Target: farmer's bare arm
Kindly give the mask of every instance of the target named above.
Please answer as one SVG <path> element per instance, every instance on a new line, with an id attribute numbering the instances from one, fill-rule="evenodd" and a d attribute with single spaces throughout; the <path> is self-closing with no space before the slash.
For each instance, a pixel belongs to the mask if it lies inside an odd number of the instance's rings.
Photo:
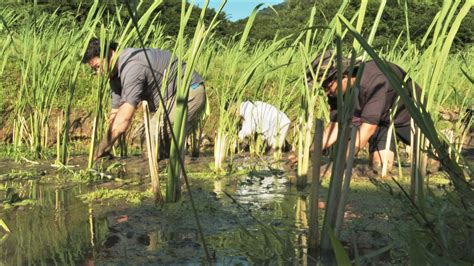
<path id="1" fill-rule="evenodd" d="M 133 115 L 135 111 L 135 107 L 128 103 L 123 103 L 120 107 L 115 114 L 111 114 L 110 118 L 112 119 L 108 130 L 106 135 L 99 145 L 97 152 L 95 157 L 96 159 L 103 156 L 108 153 L 111 148 L 113 144 L 120 135 L 126 131 L 131 122 Z"/>
<path id="2" fill-rule="evenodd" d="M 375 132 L 377 128 L 377 125 L 366 123 L 362 123 L 359 128 L 359 129 L 356 134 L 356 141 L 355 145 L 356 149 L 356 154 L 363 148 L 365 147 L 369 140 Z"/>
<path id="3" fill-rule="evenodd" d="M 110 113 L 109 116 L 109 125 L 111 126 L 119 109 L 117 108 L 112 108 Z"/>
<path id="4" fill-rule="evenodd" d="M 329 147 L 335 143 L 337 139 L 338 129 L 338 123 L 336 122 L 330 122 L 328 126 L 325 128 L 323 136 L 323 143 L 322 148 L 325 149 Z"/>
<path id="5" fill-rule="evenodd" d="M 111 136 L 112 142 L 116 140 L 120 134 L 124 133 L 130 124 L 133 117 L 133 115 L 135 111 L 135 107 L 129 103 L 125 103 L 120 106 L 114 117 L 113 123 L 112 123 L 108 133 L 112 135 Z"/>

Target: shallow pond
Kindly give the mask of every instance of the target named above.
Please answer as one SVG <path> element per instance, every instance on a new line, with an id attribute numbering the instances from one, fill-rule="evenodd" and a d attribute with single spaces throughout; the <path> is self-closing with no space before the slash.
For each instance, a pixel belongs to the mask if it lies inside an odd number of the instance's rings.
<path id="1" fill-rule="evenodd" d="M 149 183 L 147 162 L 139 158 L 122 160 L 122 179 L 114 181 L 107 180 L 91 184 L 67 182 L 72 174 L 67 171 L 59 172 L 45 163 L 37 165 L 0 162 L 1 189 L 0 199 L 4 199 L 0 216 L 11 229 L 11 233 L 0 232 L 0 263 L 8 265 L 17 264 L 129 264 L 197 264 L 205 262 L 206 258 L 193 214 L 188 191 L 184 191 L 182 199 L 178 203 L 156 206 L 146 192 Z M 260 264 L 271 263 L 294 264 L 315 264 L 314 256 L 307 253 L 308 231 L 308 189 L 299 192 L 293 184 L 294 174 L 286 165 L 274 168 L 247 158 L 236 159 L 237 170 L 235 174 L 217 177 L 209 168 L 210 157 L 187 162 L 193 197 L 206 240 L 210 256 L 217 264 Z M 349 253 L 354 244 L 362 254 L 387 246 L 394 238 L 392 234 L 395 226 L 401 220 L 399 202 L 377 188 L 365 178 L 354 180 L 346 214 L 347 220 L 341 238 Z M 9 193 L 26 200 L 13 204 L 6 202 L 13 197 Z M 386 262 L 398 259 L 381 254 L 380 259 Z M 323 198 L 328 188 L 324 181 L 322 188 Z"/>

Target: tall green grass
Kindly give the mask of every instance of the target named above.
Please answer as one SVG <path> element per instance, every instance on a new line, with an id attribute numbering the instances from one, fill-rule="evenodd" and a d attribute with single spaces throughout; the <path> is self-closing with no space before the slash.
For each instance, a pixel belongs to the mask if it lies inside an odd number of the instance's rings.
<path id="1" fill-rule="evenodd" d="M 31 28 L 25 28 L 18 34 L 21 42 L 31 44 L 27 46 L 23 46 L 20 53 L 19 62 L 21 73 L 21 82 L 17 101 L 19 104 L 16 108 L 16 113 L 20 121 L 24 122 L 22 125 L 25 130 L 23 132 L 18 129 L 15 133 L 15 146 L 18 147 L 24 144 L 28 145 L 31 151 L 37 159 L 44 156 L 44 151 L 47 146 L 49 134 L 49 129 L 48 125 L 51 109 L 56 96 L 61 86 L 61 79 L 66 71 L 66 66 L 70 63 L 72 58 L 69 53 L 69 47 L 67 46 L 71 41 L 71 36 L 68 36 L 66 28 L 65 21 L 61 20 L 55 19 L 56 13 L 51 17 L 43 16 L 38 18 L 34 17 L 30 22 Z"/>
<path id="2" fill-rule="evenodd" d="M 444 170 L 448 175 L 454 187 L 454 191 L 446 191 L 441 201 L 432 194 L 431 190 L 423 185 L 423 180 L 419 181 L 417 196 L 413 201 L 400 185 L 408 199 L 406 206 L 412 209 L 415 214 L 415 219 L 420 225 L 419 229 L 424 237 L 416 237 L 421 235 L 415 233 L 416 229 L 411 230 L 411 235 L 408 239 L 412 263 L 436 263 L 441 261 L 445 263 L 465 263 L 473 257 L 465 252 L 465 248 L 472 239 L 472 232 L 464 219 L 468 216 L 474 202 L 473 187 L 466 175 L 472 178 L 473 174 L 469 164 L 462 166 L 456 162 L 457 152 L 448 152 L 449 145 L 438 135 L 432 116 L 425 110 L 433 106 L 436 93 L 436 87 L 440 85 L 441 75 L 450 50 L 453 39 L 460 24 L 474 4 L 471 0 L 458 7 L 459 1 L 451 5 L 445 6 L 435 18 L 435 22 L 442 17 L 454 19 L 444 20 L 446 24 L 440 23 L 436 26 L 434 42 L 425 52 L 425 60 L 434 60 L 434 65 L 421 65 L 421 69 L 434 67 L 434 71 L 423 72 L 429 77 L 422 76 L 418 78 L 422 80 L 430 81 L 432 86 L 427 93 L 426 107 L 417 104 L 409 98 L 407 94 L 405 81 L 399 80 L 394 73 L 347 20 L 341 17 L 342 21 L 352 34 L 387 76 L 391 85 L 399 95 L 421 132 L 429 140 L 425 147 L 429 148 L 433 156 L 439 160 Z M 452 219 L 446 216 L 448 212 L 454 215 L 458 218 Z M 442 88 L 439 93 L 444 93 Z M 423 170 L 414 169 L 419 172 Z"/>
<path id="3" fill-rule="evenodd" d="M 231 144 L 237 142 L 237 138 L 239 115 L 239 107 L 245 96 L 257 91 L 264 89 L 262 82 L 269 71 L 264 68 L 267 64 L 267 60 L 279 49 L 285 44 L 286 37 L 271 43 L 258 45 L 251 50 L 255 51 L 249 56 L 248 52 L 249 48 L 247 41 L 248 36 L 253 24 L 254 19 L 261 5 L 257 5 L 250 16 L 240 39 L 235 42 L 231 42 L 227 45 L 221 45 L 220 48 L 224 50 L 221 54 L 224 60 L 230 64 L 220 70 L 220 82 L 209 92 L 216 95 L 217 99 L 218 116 L 217 131 L 215 135 L 214 154 L 215 171 L 222 171 L 225 158 L 229 155 L 232 157 L 235 152 L 235 145 Z"/>
<path id="4" fill-rule="evenodd" d="M 314 8 L 303 32 L 287 37 L 276 36 L 273 41 L 250 45 L 248 38 L 259 6 L 255 9 L 241 35 L 231 40 L 221 40 L 212 36 L 213 28 L 219 21 L 204 22 L 202 14 L 193 36 L 184 36 L 184 29 L 189 22 L 190 8 L 183 3 L 181 31 L 177 36 L 164 36 L 159 14 L 154 11 L 162 1 L 157 1 L 147 10 L 138 9 L 137 31 L 132 21 L 121 12 L 115 17 L 109 16 L 97 0 L 80 28 L 75 24 L 74 15 L 58 14 L 43 14 L 35 11 L 34 17 L 16 10 L 0 10 L 0 35 L 0 73 L 7 78 L 1 81 L 2 95 L 8 95 L 0 102 L 14 107 L 6 128 L 12 128 L 13 144 L 17 153 L 27 149 L 32 157 L 43 158 L 52 141 L 54 117 L 58 110 L 63 119 L 59 126 L 57 161 L 65 165 L 71 156 L 69 151 L 71 114 L 79 110 L 91 110 L 94 121 L 90 150 L 91 157 L 98 141 L 105 132 L 106 111 L 110 105 L 107 79 L 99 77 L 90 81 L 88 69 L 80 65 L 78 56 L 83 54 L 88 40 L 95 35 L 107 42 L 115 39 L 120 45 L 119 50 L 125 47 L 140 46 L 138 31 L 145 46 L 172 50 L 175 56 L 189 64 L 179 75 L 178 99 L 187 99 L 191 70 L 204 74 L 211 110 L 204 133 L 214 139 L 214 165 L 216 170 L 223 170 L 226 157 L 230 157 L 231 164 L 236 151 L 238 124 L 237 113 L 225 107 L 231 105 L 236 109 L 243 100 L 260 100 L 270 103 L 286 113 L 290 117 L 296 132 L 290 139 L 299 156 L 298 173 L 300 186 L 304 186 L 309 170 L 315 118 L 327 121 L 328 113 L 324 92 L 316 82 L 310 88 L 302 75 L 315 56 L 332 47 L 336 35 L 340 36 L 344 48 L 347 32 L 356 39 L 353 45 L 357 56 L 373 58 L 390 77 L 391 85 L 401 90 L 406 84 L 392 77 L 382 58 L 399 64 L 421 85 L 426 101 L 425 109 L 408 101 L 402 91 L 400 100 L 405 102 L 416 123 L 428 141 L 415 147 L 423 157 L 427 152 L 439 159 L 454 186 L 454 191 L 446 191 L 448 202 L 446 212 L 438 213 L 429 211 L 431 195 L 422 176 L 424 164 L 420 163 L 414 169 L 417 182 L 417 201 L 406 205 L 412 207 L 430 223 L 435 223 L 434 233 L 421 226 L 425 238 L 417 239 L 416 244 L 422 246 L 421 252 L 429 258 L 432 254 L 457 254 L 454 242 L 442 240 L 461 235 L 449 229 L 443 232 L 443 223 L 468 228 L 440 216 L 449 214 L 462 220 L 469 216 L 469 209 L 472 204 L 471 167 L 459 153 L 463 145 L 446 142 L 441 129 L 446 128 L 437 113 L 445 106 L 459 105 L 459 111 L 472 105 L 472 82 L 469 78 L 474 50 L 470 49 L 453 55 L 451 46 L 459 26 L 472 9 L 472 1 L 446 1 L 434 20 L 420 47 L 409 41 L 404 45 L 393 39 L 393 46 L 376 51 L 369 47 L 377 31 L 377 25 L 382 16 L 386 1 L 380 1 L 379 11 L 367 38 L 360 36 L 367 1 L 362 1 L 358 13 L 348 21 L 342 17 L 349 1 L 342 2 L 337 16 L 323 29 L 312 27 L 320 12 Z M 345 161 L 347 142 L 352 130 L 347 126 L 341 130 L 341 139 L 345 140 L 336 156 L 337 160 L 330 188 L 330 197 L 327 203 L 324 237 L 326 250 L 331 248 L 331 229 L 339 237 L 350 180 L 350 170 Z M 185 147 L 183 139 L 186 119 L 186 107 L 181 105 L 174 131 L 179 141 L 173 148 L 167 191 L 169 202 L 179 198 L 181 169 L 178 158 L 183 155 Z M 459 142 L 468 133 L 461 129 L 462 122 L 459 118 L 452 127 Z M 347 55 L 346 49 L 338 49 L 338 56 Z M 410 29 L 410 18 L 406 15 L 407 33 Z M 436 244 L 436 249 L 427 244 L 430 239 Z M 350 101 L 351 97 L 340 99 L 341 103 Z M 94 166 L 91 159 L 88 167 Z M 461 55 L 468 58 L 466 63 Z"/>

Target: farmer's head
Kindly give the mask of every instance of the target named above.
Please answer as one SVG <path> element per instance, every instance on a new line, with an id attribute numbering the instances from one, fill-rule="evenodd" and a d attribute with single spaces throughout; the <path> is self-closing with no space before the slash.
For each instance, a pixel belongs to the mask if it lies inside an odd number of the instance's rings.
<path id="1" fill-rule="evenodd" d="M 338 70 L 336 60 L 337 62 L 337 56 L 332 50 L 328 50 L 323 54 L 318 55 L 313 61 L 311 65 L 317 83 L 321 83 L 321 85 L 325 90 L 328 95 L 332 96 L 336 96 L 337 90 L 337 72 Z M 342 60 L 341 71 L 342 69 L 342 91 L 345 92 L 347 87 L 348 77 L 348 73 L 350 66 L 350 60 L 343 57 Z M 309 69 L 306 74 L 308 82 L 313 83 L 313 76 Z M 319 64 L 321 64 L 318 72 L 317 72 Z"/>
<path id="2" fill-rule="evenodd" d="M 88 46 L 82 60 L 82 64 L 88 64 L 95 72 L 100 73 L 104 73 L 105 71 L 104 67 L 109 66 L 111 62 L 110 61 L 117 48 L 118 44 L 114 42 L 111 42 L 107 45 L 106 43 L 104 55 L 107 60 L 106 62 L 100 58 L 101 54 L 101 45 L 100 40 L 96 38 L 92 38 L 89 42 Z M 106 69 L 109 70 L 111 69 Z"/>

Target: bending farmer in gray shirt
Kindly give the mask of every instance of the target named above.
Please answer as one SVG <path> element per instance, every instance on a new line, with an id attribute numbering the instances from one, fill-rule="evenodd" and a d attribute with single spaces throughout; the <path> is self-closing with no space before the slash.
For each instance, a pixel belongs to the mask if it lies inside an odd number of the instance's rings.
<path id="1" fill-rule="evenodd" d="M 150 68 L 145 56 L 143 49 L 125 48 L 120 53 L 116 53 L 117 43 L 111 43 L 108 48 L 107 62 L 103 62 L 100 58 L 100 41 L 94 37 L 90 41 L 82 61 L 88 65 L 99 74 L 109 73 L 109 81 L 112 92 L 112 108 L 109 120 L 109 127 L 106 135 L 100 144 L 95 154 L 95 159 L 108 155 L 115 140 L 129 127 L 134 113 L 139 103 L 145 99 L 148 103 L 151 112 L 155 112 L 160 104 L 159 93 L 166 75 L 166 88 L 163 94 L 166 105 L 165 110 L 168 114 L 172 123 L 175 115 L 177 76 L 177 57 L 171 58 L 171 53 L 158 49 L 147 48 L 146 53 L 151 63 L 152 68 Z M 202 78 L 195 71 L 192 77 L 188 100 L 187 133 L 191 130 L 193 125 L 199 118 L 205 106 L 206 96 Z M 164 146 L 161 150 L 169 151 L 170 136 L 168 132 L 170 128 L 164 126 L 161 141 Z M 155 129 L 156 127 L 157 115 L 154 115 L 151 121 L 151 129 Z M 158 85 L 154 83 L 153 73 L 157 80 Z M 116 57 L 115 65 L 110 65 Z M 183 71 L 187 64 L 183 63 L 182 67 Z M 172 66 L 168 69 L 170 62 Z"/>

